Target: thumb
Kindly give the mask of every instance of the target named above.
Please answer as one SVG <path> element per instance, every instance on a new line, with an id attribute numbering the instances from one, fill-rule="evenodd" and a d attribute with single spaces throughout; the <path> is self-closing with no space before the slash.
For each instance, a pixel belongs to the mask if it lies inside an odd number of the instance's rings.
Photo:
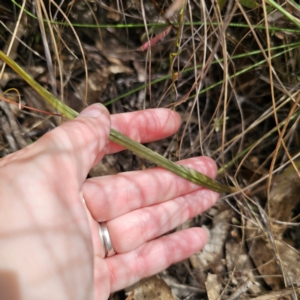
<path id="1" fill-rule="evenodd" d="M 64 123 L 41 138 L 38 142 L 43 149 L 55 158 L 55 164 L 63 170 L 63 166 L 69 166 L 67 171 L 70 177 L 70 172 L 75 172 L 79 177 L 78 179 L 81 181 L 85 180 L 86 176 L 91 168 L 103 157 L 102 151 L 106 144 L 107 143 L 110 131 L 110 115 L 107 109 L 101 104 L 94 104 L 83 110 L 78 117 L 70 121 Z"/>

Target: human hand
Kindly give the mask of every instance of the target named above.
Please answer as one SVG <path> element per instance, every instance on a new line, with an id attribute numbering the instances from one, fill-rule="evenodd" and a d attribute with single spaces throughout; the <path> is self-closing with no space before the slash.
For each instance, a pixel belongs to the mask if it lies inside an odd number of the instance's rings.
<path id="1" fill-rule="evenodd" d="M 96 299 L 107 299 L 110 293 L 128 286 L 142 278 L 152 275 L 166 268 L 171 264 L 184 259 L 202 248 L 207 240 L 207 232 L 200 228 L 192 228 L 161 237 L 165 233 L 212 206 L 218 198 L 218 194 L 189 182 L 161 168 L 157 168 L 141 171 L 121 173 L 117 175 L 86 179 L 89 170 L 99 162 L 104 155 L 122 150 L 121 146 L 108 141 L 110 126 L 140 142 L 150 142 L 173 134 L 180 127 L 180 118 L 175 112 L 164 109 L 157 109 L 110 116 L 107 110 L 101 105 L 93 105 L 82 112 L 79 117 L 60 126 L 42 137 L 39 141 L 19 151 L 0 160 L 0 244 L 0 299 L 7 299 Z M 181 164 L 191 167 L 211 177 L 216 176 L 216 165 L 211 159 L 204 157 L 183 160 Z M 106 258 L 99 234 L 99 222 L 105 222 L 116 254 Z"/>

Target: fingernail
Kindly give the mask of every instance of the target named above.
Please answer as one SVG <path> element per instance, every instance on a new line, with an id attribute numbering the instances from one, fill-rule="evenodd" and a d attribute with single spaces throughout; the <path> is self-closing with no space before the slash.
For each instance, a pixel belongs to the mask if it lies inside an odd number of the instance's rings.
<path id="1" fill-rule="evenodd" d="M 90 106 L 83 110 L 79 115 L 80 116 L 94 117 L 98 117 L 101 116 L 105 109 L 106 109 L 102 104 L 98 103 Z"/>
<path id="2" fill-rule="evenodd" d="M 209 227 L 207 227 L 204 225 L 202 225 L 202 228 L 207 232 L 208 238 L 208 242 L 210 238 L 210 232 L 208 228 Z"/>

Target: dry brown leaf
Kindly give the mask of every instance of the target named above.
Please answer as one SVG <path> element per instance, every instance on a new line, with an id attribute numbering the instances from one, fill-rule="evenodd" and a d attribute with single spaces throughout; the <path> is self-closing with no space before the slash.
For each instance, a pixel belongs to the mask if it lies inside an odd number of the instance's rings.
<path id="1" fill-rule="evenodd" d="M 89 73 L 88 80 L 88 92 L 87 96 L 88 104 L 90 105 L 97 102 L 101 102 L 101 96 L 104 91 L 106 88 L 110 74 L 111 74 L 110 70 L 107 68 L 103 68 L 97 72 Z M 85 96 L 86 83 L 84 80 L 76 86 L 76 92 L 75 94 L 76 98 L 83 100 Z"/>
<path id="2" fill-rule="evenodd" d="M 300 256 L 299 251 L 287 244 L 282 241 L 278 240 L 279 241 L 275 241 L 275 243 L 283 269 L 285 277 L 289 279 L 288 280 L 289 284 L 291 284 L 299 286 L 300 284 Z"/>
<path id="3" fill-rule="evenodd" d="M 256 267 L 259 272 L 263 277 L 264 281 L 268 284 L 270 288 L 277 290 L 283 288 L 283 283 L 280 272 L 277 266 L 275 261 L 274 252 L 271 248 L 271 244 L 266 237 L 262 236 L 263 235 L 261 231 L 257 229 L 253 229 L 253 224 L 249 221 L 246 226 L 247 226 L 246 234 L 247 244 L 248 242 L 249 253 Z"/>
<path id="4" fill-rule="evenodd" d="M 263 291 L 263 285 L 259 278 L 257 280 L 257 275 L 247 254 L 245 247 L 240 248 L 237 242 L 235 245 L 231 240 L 226 243 L 226 255 L 227 267 L 229 271 L 232 271 L 235 266 L 235 276 L 240 276 L 237 278 L 233 278 L 232 282 L 236 284 L 237 280 L 239 284 L 243 282 L 247 283 L 247 278 L 249 278 L 254 284 L 247 286 L 251 294 L 261 294 Z M 274 252 L 271 248 L 270 243 L 267 243 L 265 239 L 258 237 L 252 243 L 249 254 L 256 265 L 258 270 L 261 275 L 264 275 L 264 280 L 272 289 L 279 290 L 283 285 L 283 279 L 274 258 Z M 281 241 L 275 241 L 276 248 L 279 254 L 281 265 L 284 270 L 285 275 L 291 284 L 298 285 L 300 281 L 299 280 L 300 261 L 299 254 L 296 250 Z M 273 297 L 268 299 L 274 299 L 277 297 Z M 251 245 L 251 241 L 247 244 Z"/>
<path id="5" fill-rule="evenodd" d="M 110 5 L 109 8 L 111 9 L 109 9 L 106 17 L 108 18 L 106 19 L 112 20 L 116 22 L 119 22 L 121 18 L 122 14 L 119 12 L 118 11 L 117 7 L 116 2 L 113 1 Z"/>
<path id="6" fill-rule="evenodd" d="M 289 222 L 292 216 L 292 212 L 300 198 L 300 188 L 298 175 L 293 166 L 288 166 L 281 175 L 274 177 L 270 194 L 269 216 L 271 220 L 269 223 L 272 227 L 272 232 L 268 233 L 266 229 L 264 233 L 258 229 L 253 229 L 253 223 L 249 222 L 247 224 L 246 234 L 251 257 L 257 268 L 267 284 L 273 289 L 278 290 L 284 287 L 284 283 L 300 285 L 300 256 L 298 251 L 283 241 L 283 234 L 288 224 L 280 223 L 276 223 L 276 221 Z M 298 168 L 300 164 L 300 160 L 294 162 Z M 272 244 L 269 239 L 271 235 L 275 243 Z M 276 255 L 278 256 L 277 262 Z"/>
<path id="7" fill-rule="evenodd" d="M 297 173 L 292 165 L 288 166 L 283 172 L 283 173 L 273 178 L 272 187 L 270 193 L 270 205 L 269 216 L 272 220 L 276 220 L 284 222 L 289 222 L 291 219 L 292 211 L 297 204 L 300 198 L 300 181 L 299 177 Z M 274 222 L 272 222 L 272 230 L 275 235 L 281 236 L 286 229 L 287 225 L 281 224 L 277 224 Z M 300 168 L 300 160 L 294 162 L 298 168 Z"/>
<path id="8" fill-rule="evenodd" d="M 252 261 L 249 256 L 245 244 L 241 245 L 241 241 L 238 237 L 238 235 L 235 235 L 235 238 L 230 239 L 226 242 L 225 246 L 226 254 L 226 263 L 228 271 L 232 274 L 231 281 L 233 285 L 240 286 L 250 280 L 258 284 L 247 285 L 249 291 L 253 294 L 257 294 L 263 292 L 264 290 L 262 283 L 260 279 L 256 279 L 258 272 L 256 271 Z M 234 274 L 231 273 L 234 272 Z"/>
<path id="9" fill-rule="evenodd" d="M 205 246 L 202 251 L 190 257 L 190 262 L 194 269 L 195 276 L 200 284 L 204 284 L 206 280 L 206 270 L 210 269 L 215 274 L 219 274 L 224 272 L 224 246 L 230 227 L 232 216 L 235 214 L 232 210 L 227 207 L 227 208 L 215 216 L 213 220 L 213 225 L 211 230 L 210 228 L 210 237 L 208 242 Z"/>
<path id="10" fill-rule="evenodd" d="M 134 289 L 134 300 L 176 300 L 176 298 L 172 293 L 171 289 L 170 288 L 160 277 L 156 276 L 152 276 L 152 277 L 147 278 L 140 281 L 131 288 Z"/>
<path id="11" fill-rule="evenodd" d="M 205 284 L 207 292 L 208 299 L 211 300 L 216 300 L 220 297 L 220 293 L 221 287 L 219 282 L 218 281 L 218 276 L 214 274 L 211 274 L 209 273 L 206 280 Z"/>

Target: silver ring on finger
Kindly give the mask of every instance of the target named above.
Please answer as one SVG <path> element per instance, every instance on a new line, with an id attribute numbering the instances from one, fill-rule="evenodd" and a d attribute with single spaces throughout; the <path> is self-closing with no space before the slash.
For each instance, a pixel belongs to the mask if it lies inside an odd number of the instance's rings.
<path id="1" fill-rule="evenodd" d="M 105 257 L 108 257 L 113 255 L 116 254 L 111 241 L 110 235 L 105 222 L 101 222 L 100 224 L 99 222 L 99 233 L 105 253 Z"/>

